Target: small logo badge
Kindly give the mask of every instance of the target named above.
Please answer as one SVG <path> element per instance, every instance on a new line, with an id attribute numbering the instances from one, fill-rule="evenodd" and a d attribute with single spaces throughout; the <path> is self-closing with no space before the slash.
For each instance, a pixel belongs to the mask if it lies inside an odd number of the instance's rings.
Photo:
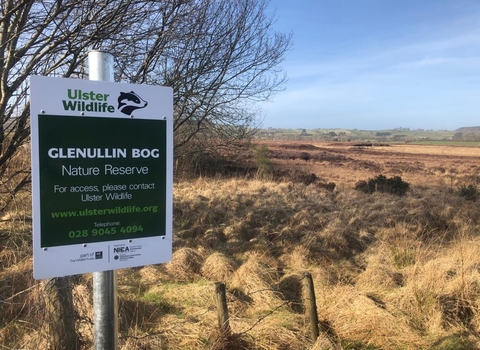
<path id="1" fill-rule="evenodd" d="M 99 252 L 95 252 L 95 259 L 103 259 L 103 252 L 101 251 L 97 251 Z"/>
<path id="2" fill-rule="evenodd" d="M 148 102 L 144 100 L 138 95 L 132 91 L 130 92 L 120 92 L 120 96 L 118 98 L 118 110 L 123 113 L 130 116 L 135 110 L 145 108 L 148 104 Z"/>

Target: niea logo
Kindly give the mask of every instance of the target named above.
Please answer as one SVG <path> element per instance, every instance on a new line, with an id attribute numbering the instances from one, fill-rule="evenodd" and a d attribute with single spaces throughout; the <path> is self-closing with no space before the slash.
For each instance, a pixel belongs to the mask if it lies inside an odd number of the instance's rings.
<path id="1" fill-rule="evenodd" d="M 130 92 L 120 92 L 120 96 L 118 98 L 118 110 L 123 113 L 130 116 L 135 110 L 145 108 L 148 104 L 148 102 L 144 100 L 138 95 L 132 91 Z"/>

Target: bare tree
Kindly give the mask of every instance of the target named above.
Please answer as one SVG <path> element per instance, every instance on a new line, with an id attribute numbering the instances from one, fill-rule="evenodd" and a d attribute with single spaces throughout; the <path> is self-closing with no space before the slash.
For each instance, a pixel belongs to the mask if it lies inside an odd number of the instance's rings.
<path id="1" fill-rule="evenodd" d="M 259 110 L 255 107 L 256 102 L 267 100 L 280 89 L 285 81 L 285 76 L 279 66 L 291 44 L 291 35 L 277 33 L 272 28 L 275 18 L 268 13 L 266 0 L 198 0 L 162 2 L 162 11 L 151 10 L 151 14 L 138 24 L 136 32 L 130 36 L 136 40 L 127 43 L 125 47 L 116 46 L 111 48 L 116 54 L 118 66 L 118 79 L 133 82 L 166 85 L 174 88 L 175 123 L 174 128 L 176 157 L 190 157 L 201 151 L 215 152 L 221 148 L 231 148 L 251 139 L 259 120 Z"/>
<path id="2" fill-rule="evenodd" d="M 1 0 L 0 35 L 0 162 L 0 177 L 5 191 L 13 193 L 30 181 L 29 169 L 19 169 L 13 166 L 20 147 L 29 139 L 29 74 L 84 78 L 88 49 L 100 48 L 110 51 L 116 58 L 116 80 L 125 82 L 167 85 L 174 89 L 175 120 L 174 125 L 176 156 L 189 155 L 192 151 L 217 149 L 222 146 L 231 145 L 249 138 L 258 120 L 258 112 L 255 108 L 255 102 L 266 100 L 281 87 L 285 80 L 279 65 L 290 46 L 291 36 L 273 31 L 274 17 L 267 13 L 267 0 L 107 0 L 101 1 L 87 0 Z"/>
<path id="3" fill-rule="evenodd" d="M 84 65 L 89 48 L 96 47 L 106 38 L 120 32 L 135 21 L 135 16 L 130 13 L 132 1 L 89 1 L 75 0 L 53 1 L 9 0 L 1 0 L 0 37 L 0 59 L 3 63 L 0 67 L 0 174 L 2 198 L 4 207 L 18 190 L 30 181 L 29 166 L 22 167 L 26 152 L 20 152 L 21 148 L 29 139 L 30 130 L 29 121 L 29 75 L 50 75 L 68 77 L 84 77 Z"/>

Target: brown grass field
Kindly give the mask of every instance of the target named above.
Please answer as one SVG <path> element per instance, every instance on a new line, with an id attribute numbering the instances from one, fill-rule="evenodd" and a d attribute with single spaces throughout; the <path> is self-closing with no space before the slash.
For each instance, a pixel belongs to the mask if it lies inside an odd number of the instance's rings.
<path id="1" fill-rule="evenodd" d="M 356 349 L 424 349 L 433 350 L 480 349 L 480 196 L 467 197 L 462 190 L 468 188 L 475 195 L 480 192 L 480 148 L 470 147 L 398 145 L 366 147 L 345 143 L 271 142 L 259 143 L 267 153 L 260 157 L 253 149 L 243 156 L 246 166 L 257 171 L 250 175 L 202 177 L 176 181 L 174 188 L 174 253 L 171 263 L 118 271 L 120 316 L 120 349 L 266 349 Z M 27 189 L 19 195 L 2 214 L 0 236 L 0 349 L 48 349 L 50 345 L 42 284 L 32 278 L 30 193 Z M 93 348 L 92 275 L 71 276 L 79 341 L 78 349 Z M 310 330 L 302 299 L 302 275 L 307 271 L 313 275 L 321 335 L 315 345 L 310 339 Z M 358 181 L 371 179 L 381 174 L 390 177 L 398 176 L 411 185 L 404 196 L 378 192 L 369 194 L 354 189 Z M 219 334 L 214 291 L 215 281 L 225 282 L 232 335 Z"/>

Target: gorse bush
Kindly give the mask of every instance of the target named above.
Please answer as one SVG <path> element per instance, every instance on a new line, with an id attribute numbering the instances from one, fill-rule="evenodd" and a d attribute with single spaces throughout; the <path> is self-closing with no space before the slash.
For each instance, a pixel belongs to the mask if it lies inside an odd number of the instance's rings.
<path id="1" fill-rule="evenodd" d="M 366 193 L 381 192 L 393 194 L 401 196 L 406 194 L 410 186 L 410 184 L 404 181 L 398 176 L 396 176 L 389 178 L 383 175 L 379 175 L 374 178 L 370 179 L 366 181 L 362 180 L 357 182 L 355 186 L 355 189 Z"/>
<path id="2" fill-rule="evenodd" d="M 270 158 L 270 151 L 266 145 L 262 145 L 254 148 L 254 158 L 256 163 L 257 169 L 257 175 L 261 178 L 267 175 L 271 175 L 274 169 L 274 165 Z"/>
<path id="3" fill-rule="evenodd" d="M 477 186 L 473 184 L 462 184 L 458 189 L 458 195 L 468 200 L 475 201 L 479 196 L 479 192 L 480 192 Z"/>

